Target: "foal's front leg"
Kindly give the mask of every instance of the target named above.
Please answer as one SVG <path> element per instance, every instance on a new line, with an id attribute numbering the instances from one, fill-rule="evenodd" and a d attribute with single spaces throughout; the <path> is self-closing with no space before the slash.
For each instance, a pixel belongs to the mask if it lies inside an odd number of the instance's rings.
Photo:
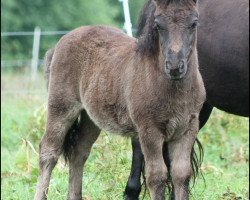
<path id="1" fill-rule="evenodd" d="M 160 130 L 155 126 L 146 126 L 148 127 L 143 127 L 139 129 L 139 137 L 141 146 L 145 161 L 146 173 L 146 177 L 147 185 L 149 189 L 151 198 L 153 200 L 164 200 L 165 189 L 167 176 L 167 168 L 164 162 L 162 150 L 163 146 L 164 138 L 164 136 Z"/>
<path id="2" fill-rule="evenodd" d="M 191 120 L 189 128 L 179 139 L 177 139 L 169 142 L 168 145 L 169 154 L 170 162 L 170 170 L 172 181 L 172 187 L 173 185 L 171 199 L 174 200 L 188 200 L 189 198 L 189 192 L 188 194 L 189 186 L 189 181 L 192 174 L 191 159 L 191 152 L 198 132 L 199 122 L 198 117 L 195 117 Z"/>

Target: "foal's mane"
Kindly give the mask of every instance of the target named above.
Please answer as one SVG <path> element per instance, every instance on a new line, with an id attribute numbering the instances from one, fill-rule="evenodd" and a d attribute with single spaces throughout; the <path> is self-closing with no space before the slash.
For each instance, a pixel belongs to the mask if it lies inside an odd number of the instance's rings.
<path id="1" fill-rule="evenodd" d="M 154 16 L 155 6 L 152 0 L 148 0 L 144 6 L 142 10 L 139 18 L 137 27 L 136 36 L 138 39 L 137 50 L 140 54 L 149 56 L 153 56 L 158 53 L 159 44 L 158 46 L 158 41 L 159 37 L 157 29 L 154 25 Z"/>

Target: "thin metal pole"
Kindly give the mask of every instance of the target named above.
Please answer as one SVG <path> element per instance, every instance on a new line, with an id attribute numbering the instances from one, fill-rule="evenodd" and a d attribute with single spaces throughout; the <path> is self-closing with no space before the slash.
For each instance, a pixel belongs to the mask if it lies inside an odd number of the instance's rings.
<path id="1" fill-rule="evenodd" d="M 128 0 L 118 0 L 121 1 L 123 4 L 123 8 L 124 12 L 125 22 L 124 24 L 127 34 L 132 37 L 132 24 L 130 18 L 129 5 Z"/>
<path id="2" fill-rule="evenodd" d="M 41 31 L 40 27 L 35 27 L 34 33 L 33 48 L 32 54 L 31 71 L 31 76 L 32 80 L 35 80 L 37 75 L 38 61 L 39 51 L 40 39 Z"/>

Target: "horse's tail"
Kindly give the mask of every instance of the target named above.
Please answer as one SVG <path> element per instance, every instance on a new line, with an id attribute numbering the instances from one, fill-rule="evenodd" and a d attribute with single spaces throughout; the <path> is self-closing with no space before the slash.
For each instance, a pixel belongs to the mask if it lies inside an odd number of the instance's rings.
<path id="1" fill-rule="evenodd" d="M 83 122 L 82 117 L 82 113 L 74 122 L 72 126 L 69 129 L 65 137 L 63 145 L 63 156 L 66 164 L 68 162 L 71 157 L 71 156 L 73 152 L 74 147 L 76 146 L 80 131 L 80 127 L 82 127 L 81 125 Z"/>
<path id="2" fill-rule="evenodd" d="M 54 53 L 54 50 L 56 49 L 52 48 L 48 50 L 45 55 L 44 60 L 44 75 L 46 82 L 47 86 L 47 90 L 48 88 L 50 76 L 50 67 Z"/>
<path id="3" fill-rule="evenodd" d="M 68 131 L 65 137 L 65 139 L 63 145 L 63 156 L 66 163 L 69 159 L 71 155 L 72 151 L 72 147 L 76 144 L 79 131 L 79 126 L 80 128 L 79 121 L 80 123 L 79 119 L 76 119 L 75 121 Z M 44 76 L 46 81 L 47 89 L 48 89 L 50 77 L 51 65 L 52 60 L 54 53 L 55 48 L 50 48 L 46 53 L 44 59 Z"/>

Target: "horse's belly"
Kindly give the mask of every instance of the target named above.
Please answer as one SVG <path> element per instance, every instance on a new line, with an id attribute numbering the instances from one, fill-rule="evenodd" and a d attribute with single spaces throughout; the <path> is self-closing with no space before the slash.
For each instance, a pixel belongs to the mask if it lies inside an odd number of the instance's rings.
<path id="1" fill-rule="evenodd" d="M 126 108 L 123 108 L 115 104 L 105 104 L 99 101 L 99 105 L 89 104 L 85 106 L 85 110 L 86 110 L 89 116 L 96 125 L 101 129 L 111 133 L 120 134 L 124 135 L 131 136 L 135 134 L 135 129 L 133 124 L 127 112 Z"/>

